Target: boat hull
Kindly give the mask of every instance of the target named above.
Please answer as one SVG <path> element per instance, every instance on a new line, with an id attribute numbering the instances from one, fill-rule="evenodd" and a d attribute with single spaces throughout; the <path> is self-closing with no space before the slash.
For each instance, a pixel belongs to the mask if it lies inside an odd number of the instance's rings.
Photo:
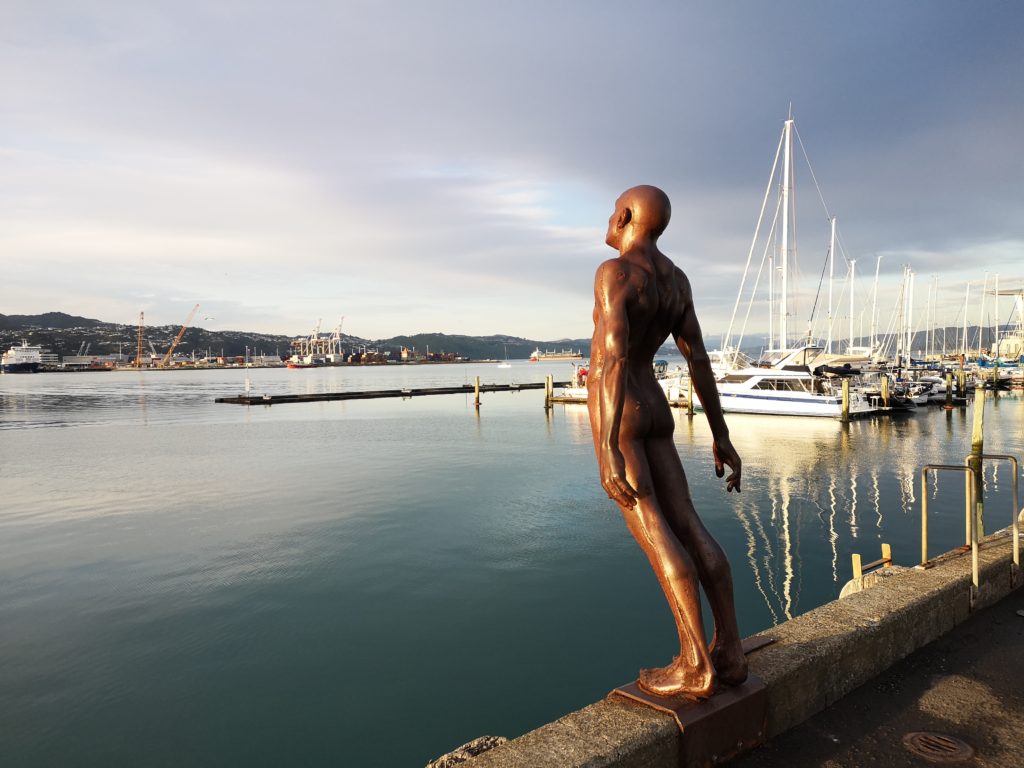
<path id="1" fill-rule="evenodd" d="M 719 397 L 724 413 L 744 413 L 764 415 L 774 415 L 840 418 L 842 414 L 842 401 L 839 397 L 791 398 L 780 396 L 767 397 L 759 394 L 724 392 L 720 390 Z M 867 414 L 877 410 L 868 404 L 855 400 L 851 400 L 850 409 L 850 416 Z M 695 396 L 695 404 L 699 405 L 699 398 Z"/>
<path id="2" fill-rule="evenodd" d="M 32 362 L 21 362 L 19 363 L 5 363 L 0 366 L 0 370 L 5 374 L 38 373 L 40 363 Z"/>

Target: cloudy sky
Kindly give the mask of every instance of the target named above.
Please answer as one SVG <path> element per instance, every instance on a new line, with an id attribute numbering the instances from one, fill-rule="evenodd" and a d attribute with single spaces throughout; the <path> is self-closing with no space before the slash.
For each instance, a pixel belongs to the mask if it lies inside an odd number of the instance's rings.
<path id="1" fill-rule="evenodd" d="M 939 321 L 960 322 L 967 280 L 979 298 L 986 271 L 1008 288 L 1024 283 L 1024 6 L 1018 2 L 809 2 L 395 1 L 110 1 L 5 0 L 0 6 L 0 314 L 61 311 L 117 322 L 180 323 L 198 301 L 203 327 L 295 333 L 345 317 L 345 332 L 373 339 L 414 332 L 505 333 L 540 339 L 589 336 L 594 268 L 613 253 L 602 243 L 615 196 L 634 183 L 657 184 L 673 199 L 673 219 L 661 245 L 691 277 L 705 332 L 722 333 L 729 320 L 782 125 L 790 106 L 829 212 L 837 215 L 845 257 L 857 260 L 856 317 L 863 323 L 877 257 L 881 256 L 883 325 L 906 263 L 916 271 L 915 306 L 919 313 L 937 275 Z M 798 257 L 803 278 L 793 324 L 805 324 L 828 246 L 827 214 L 804 167 L 798 170 Z M 767 315 L 756 308 L 751 326 L 766 326 Z"/>

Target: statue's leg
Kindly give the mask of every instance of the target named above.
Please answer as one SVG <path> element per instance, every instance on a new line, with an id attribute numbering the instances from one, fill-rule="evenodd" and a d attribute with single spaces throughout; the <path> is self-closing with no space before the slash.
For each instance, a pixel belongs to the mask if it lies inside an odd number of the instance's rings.
<path id="1" fill-rule="evenodd" d="M 648 441 L 648 452 L 655 493 L 661 503 L 671 528 L 693 560 L 711 607 L 715 625 L 715 636 L 712 646 L 712 658 L 720 681 L 727 684 L 739 684 L 747 678 L 747 666 L 737 622 L 730 565 L 724 551 L 703 524 L 694 507 L 685 474 L 676 448 L 672 439 L 659 438 Z"/>
<path id="2" fill-rule="evenodd" d="M 636 506 L 622 509 L 627 526 L 647 556 L 672 610 L 680 640 L 680 655 L 666 668 L 641 671 L 639 681 L 642 688 L 657 695 L 668 696 L 682 693 L 704 699 L 713 693 L 715 678 L 713 666 L 707 650 L 702 624 L 697 569 L 669 524 L 654 493 L 647 461 L 640 441 L 623 441 L 621 446 L 626 463 L 627 477 L 640 494 Z"/>

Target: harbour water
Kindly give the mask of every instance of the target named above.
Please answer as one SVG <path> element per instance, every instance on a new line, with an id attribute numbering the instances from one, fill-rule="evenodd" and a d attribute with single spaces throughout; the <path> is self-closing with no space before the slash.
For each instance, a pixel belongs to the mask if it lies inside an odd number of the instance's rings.
<path id="1" fill-rule="evenodd" d="M 465 395 L 255 407 L 214 404 L 214 397 L 241 393 L 247 375 L 255 392 L 287 393 L 460 384 L 479 376 L 493 384 L 568 378 L 569 364 L 515 362 L 510 370 L 489 365 L 28 375 L 0 377 L 0 755 L 4 766 L 319 765 L 416 766 L 480 734 L 516 735 L 596 700 L 643 667 L 667 663 L 674 651 L 673 629 L 657 584 L 616 510 L 599 487 L 584 406 L 565 405 L 545 414 L 541 391 L 486 395 L 479 411 Z M 971 408 L 841 424 L 828 420 L 732 416 L 728 423 L 744 464 L 743 494 L 727 494 L 712 470 L 710 433 L 703 417 L 676 412 L 676 438 L 700 513 L 731 557 L 742 633 L 751 634 L 835 598 L 850 574 L 850 553 L 874 560 L 883 541 L 893 544 L 896 563 L 910 565 L 919 558 L 920 466 L 927 462 L 960 463 L 970 448 Z M 937 553 L 963 543 L 963 480 L 946 476 L 929 488 L 931 549 Z M 1024 399 L 1012 395 L 986 401 L 986 451 L 1024 455 Z M 990 530 L 1010 522 L 1009 469 L 988 468 L 986 514 Z"/>

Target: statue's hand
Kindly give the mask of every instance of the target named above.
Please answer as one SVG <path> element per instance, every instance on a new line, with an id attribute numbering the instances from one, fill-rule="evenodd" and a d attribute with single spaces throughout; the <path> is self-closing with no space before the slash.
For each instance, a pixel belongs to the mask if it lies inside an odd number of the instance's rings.
<path id="1" fill-rule="evenodd" d="M 628 508 L 635 506 L 638 494 L 630 484 L 626 477 L 625 461 L 621 451 L 616 448 L 608 448 L 602 457 L 601 464 L 601 479 L 602 485 L 609 497 L 621 506 Z"/>
<path id="2" fill-rule="evenodd" d="M 724 466 L 728 465 L 731 470 L 730 474 L 726 479 L 727 491 L 732 491 L 734 487 L 737 492 L 741 492 L 741 460 L 728 437 L 714 441 L 713 448 L 716 475 L 722 478 L 724 474 Z"/>

